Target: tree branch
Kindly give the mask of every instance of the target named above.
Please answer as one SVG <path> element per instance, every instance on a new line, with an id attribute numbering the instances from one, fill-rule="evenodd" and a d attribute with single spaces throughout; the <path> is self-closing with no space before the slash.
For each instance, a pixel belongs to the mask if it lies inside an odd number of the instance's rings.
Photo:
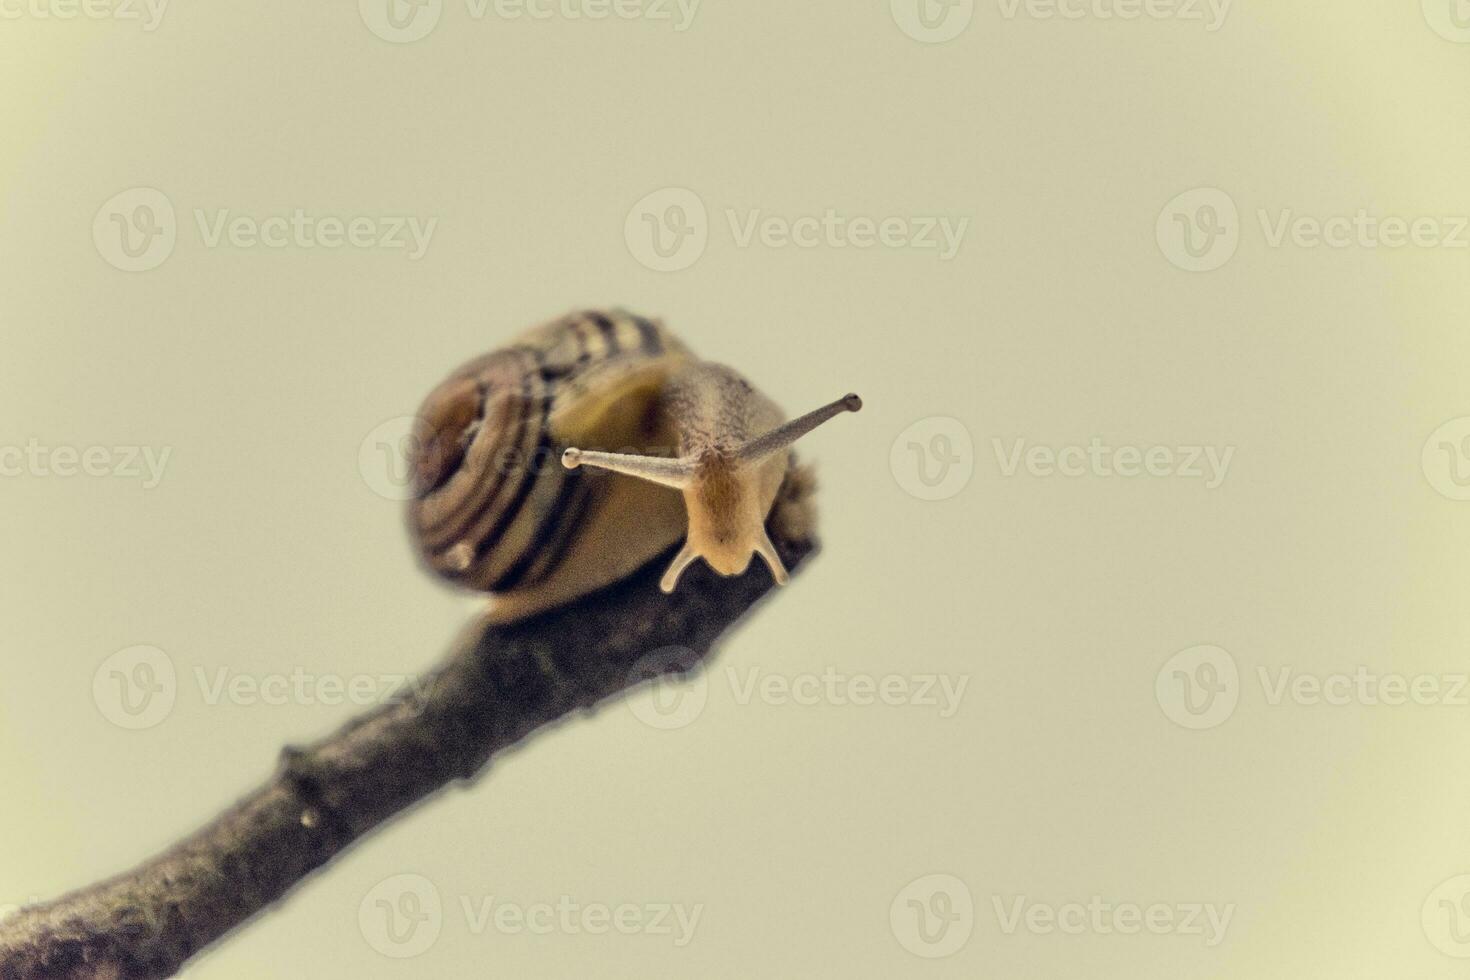
<path id="1" fill-rule="evenodd" d="M 493 754 L 579 709 L 585 710 L 655 675 L 688 670 L 708 654 L 713 643 L 773 585 L 761 562 L 740 578 L 720 579 L 703 565 L 689 570 L 675 594 L 666 596 L 656 587 L 663 562 L 656 561 L 622 582 L 547 613 L 510 624 L 477 623 L 427 682 L 398 702 L 373 709 L 311 747 L 286 749 L 276 775 L 193 836 L 120 877 L 22 911 L 0 925 L 0 980 L 151 980 L 173 976 L 190 958 L 277 901 L 375 827 L 453 781 L 476 778 Z M 787 566 L 794 571 L 816 548 L 811 532 L 810 477 L 791 469 L 768 528 Z"/>

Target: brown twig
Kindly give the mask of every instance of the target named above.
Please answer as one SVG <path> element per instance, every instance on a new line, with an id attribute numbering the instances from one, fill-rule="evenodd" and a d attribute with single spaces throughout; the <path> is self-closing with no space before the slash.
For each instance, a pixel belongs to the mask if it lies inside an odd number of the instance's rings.
<path id="1" fill-rule="evenodd" d="M 22 911 L 0 925 L 0 980 L 150 980 L 172 976 L 191 958 L 277 901 L 371 830 L 455 780 L 471 780 L 481 773 L 493 754 L 579 709 L 585 710 L 655 675 L 689 669 L 708 654 L 713 642 L 773 586 L 759 561 L 742 578 L 720 579 L 702 565 L 689 571 L 672 597 L 656 588 L 662 565 L 657 561 L 623 582 L 537 617 L 506 625 L 477 624 L 428 682 L 400 701 L 371 710 L 316 745 L 287 749 L 276 775 L 193 836 L 117 878 Z M 803 471 L 791 470 L 769 525 L 772 537 L 792 571 L 816 549 L 810 530 L 810 481 Z"/>

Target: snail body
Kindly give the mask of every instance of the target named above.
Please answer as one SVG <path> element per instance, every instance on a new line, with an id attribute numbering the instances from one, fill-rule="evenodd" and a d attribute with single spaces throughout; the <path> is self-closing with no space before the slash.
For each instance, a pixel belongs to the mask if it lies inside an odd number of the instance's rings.
<path id="1" fill-rule="evenodd" d="M 434 389 L 421 409 L 410 459 L 415 491 L 408 510 L 411 535 L 427 568 L 457 585 L 497 595 L 500 615 L 520 615 L 554 606 L 618 580 L 684 540 L 660 587 L 670 593 L 683 570 L 702 557 L 721 575 L 742 574 L 758 553 L 781 584 L 788 576 L 763 527 L 787 469 L 790 443 L 830 418 L 862 406 L 854 394 L 790 422 L 775 404 L 732 368 L 702 361 L 660 323 L 622 311 L 572 313 L 531 330 L 504 348 L 469 361 Z"/>

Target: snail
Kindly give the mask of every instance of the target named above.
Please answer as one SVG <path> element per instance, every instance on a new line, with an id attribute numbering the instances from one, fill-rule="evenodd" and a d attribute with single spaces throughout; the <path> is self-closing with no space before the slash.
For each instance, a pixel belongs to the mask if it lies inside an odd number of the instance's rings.
<path id="1" fill-rule="evenodd" d="M 419 414 L 409 458 L 413 483 L 408 524 L 422 561 L 430 570 L 455 584 L 495 595 L 501 614 L 524 614 L 559 605 L 623 578 L 683 540 L 660 585 L 664 592 L 674 592 L 683 571 L 700 558 L 722 576 L 741 575 L 759 554 L 779 585 L 789 576 L 764 527 L 797 439 L 840 413 L 860 410 L 862 401 L 853 393 L 792 421 L 735 370 L 700 360 L 661 323 L 620 310 L 575 313 L 534 328 L 507 346 L 463 364 L 429 394 Z"/>

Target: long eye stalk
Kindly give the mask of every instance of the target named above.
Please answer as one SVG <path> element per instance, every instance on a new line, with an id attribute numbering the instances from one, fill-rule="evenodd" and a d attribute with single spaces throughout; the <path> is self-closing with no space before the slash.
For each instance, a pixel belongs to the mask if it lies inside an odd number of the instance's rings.
<path id="1" fill-rule="evenodd" d="M 749 442 L 738 451 L 737 459 L 745 463 L 754 462 L 787 448 L 803 436 L 838 415 L 847 412 L 858 412 L 862 407 L 862 400 L 857 394 L 848 394 L 842 398 L 807 414 L 792 420 L 764 435 Z"/>
<path id="2" fill-rule="evenodd" d="M 586 465 L 640 478 L 658 484 L 678 489 L 684 489 L 691 485 L 695 468 L 690 460 L 588 451 L 568 447 L 563 454 L 562 463 L 568 469 L 574 469 Z"/>

